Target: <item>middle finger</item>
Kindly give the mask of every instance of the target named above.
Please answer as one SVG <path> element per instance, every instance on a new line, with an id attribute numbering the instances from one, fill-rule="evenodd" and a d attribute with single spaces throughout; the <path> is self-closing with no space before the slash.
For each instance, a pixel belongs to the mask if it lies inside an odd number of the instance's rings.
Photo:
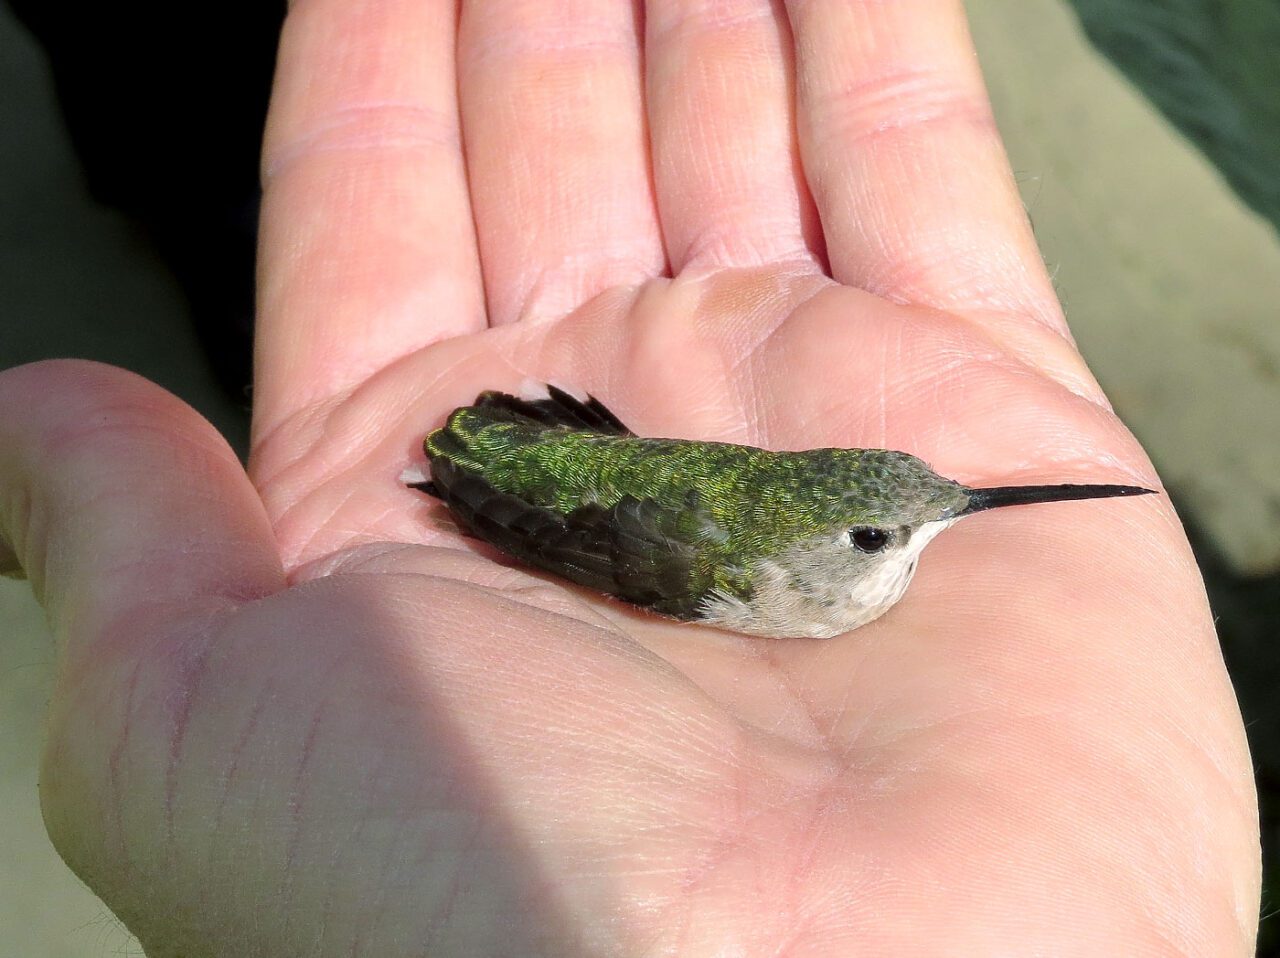
<path id="1" fill-rule="evenodd" d="M 794 125 L 794 102 L 791 89 L 792 43 L 785 14 L 775 0 L 650 0 L 647 6 L 647 74 L 656 186 L 662 226 L 673 271 L 691 267 L 750 267 L 788 260 L 821 260 L 821 228 L 801 171 Z"/>
<path id="2" fill-rule="evenodd" d="M 463 133 L 490 320 L 494 324 L 562 315 L 611 286 L 639 282 L 664 272 L 665 260 L 650 183 L 641 81 L 639 0 L 470 0 L 462 9 L 458 58 Z"/>

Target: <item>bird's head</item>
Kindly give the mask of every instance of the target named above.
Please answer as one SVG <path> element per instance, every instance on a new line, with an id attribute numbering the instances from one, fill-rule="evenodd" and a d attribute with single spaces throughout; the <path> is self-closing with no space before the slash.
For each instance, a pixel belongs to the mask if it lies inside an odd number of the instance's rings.
<path id="1" fill-rule="evenodd" d="M 962 519 L 982 511 L 1014 505 L 1146 494 L 1153 490 L 1128 485 L 1066 484 L 970 488 L 935 474 L 922 460 L 904 453 L 882 450 L 815 450 L 814 455 L 814 487 L 798 493 L 817 505 L 807 534 L 792 539 L 757 570 L 753 583 L 755 611 L 773 625 L 785 621 L 805 623 L 799 634 L 832 635 L 855 628 L 883 614 L 902 597 L 914 573 L 921 551 L 940 533 Z"/>

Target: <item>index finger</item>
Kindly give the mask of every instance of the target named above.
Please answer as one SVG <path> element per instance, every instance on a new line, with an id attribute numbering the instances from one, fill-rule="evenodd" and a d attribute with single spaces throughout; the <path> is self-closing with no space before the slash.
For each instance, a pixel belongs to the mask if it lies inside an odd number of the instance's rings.
<path id="1" fill-rule="evenodd" d="M 254 422 L 255 445 L 294 413 L 348 391 L 381 368 L 437 340 L 484 327 L 484 301 L 459 130 L 454 54 L 457 8 L 455 0 L 401 0 L 352 4 L 342 0 L 295 0 L 285 26 L 264 149 L 264 184 Z"/>

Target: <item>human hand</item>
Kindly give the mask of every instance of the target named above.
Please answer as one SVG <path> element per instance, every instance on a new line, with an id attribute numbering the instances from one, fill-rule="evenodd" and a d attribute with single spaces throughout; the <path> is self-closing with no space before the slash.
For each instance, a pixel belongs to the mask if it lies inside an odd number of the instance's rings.
<path id="1" fill-rule="evenodd" d="M 1257 833 L 1248 755 L 1194 562 L 1165 498 L 1016 509 L 968 519 L 929 547 L 908 597 L 882 620 L 836 640 L 762 640 L 660 620 L 505 564 L 450 530 L 437 505 L 400 484 L 427 430 L 479 391 L 545 379 L 596 394 L 641 434 L 727 439 L 777 447 L 882 446 L 916 452 L 949 477 L 968 482 L 1152 481 L 1149 467 L 1072 348 L 1009 175 L 956 3 L 648 3 L 642 19 L 626 3 L 468 2 L 455 46 L 452 3 L 297 3 L 286 30 L 268 145 L 252 482 L 207 423 L 158 388 L 103 366 L 48 363 L 3 374 L 0 476 L 3 530 L 49 611 L 61 648 L 41 794 L 57 848 L 155 955 L 448 955 L 1249 954 L 1257 915 Z"/>

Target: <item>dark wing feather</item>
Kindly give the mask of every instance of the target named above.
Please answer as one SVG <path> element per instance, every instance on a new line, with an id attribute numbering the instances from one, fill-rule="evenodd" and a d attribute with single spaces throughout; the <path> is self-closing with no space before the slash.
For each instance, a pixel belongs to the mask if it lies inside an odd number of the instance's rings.
<path id="1" fill-rule="evenodd" d="M 432 493 L 443 499 L 464 526 L 481 539 L 528 564 L 589 587 L 676 618 L 694 618 L 709 585 L 696 572 L 697 545 L 685 531 L 703 521 L 695 500 L 676 510 L 652 500 L 627 497 L 608 508 L 595 504 L 584 505 L 566 516 L 496 489 L 483 477 L 440 457 L 432 461 Z"/>
<path id="2" fill-rule="evenodd" d="M 510 417 L 528 419 L 549 426 L 558 426 L 613 435 L 634 435 L 606 406 L 592 396 L 583 402 L 554 386 L 548 386 L 548 399 L 524 400 L 504 393 L 492 391 L 481 393 L 474 406 L 501 413 Z"/>

